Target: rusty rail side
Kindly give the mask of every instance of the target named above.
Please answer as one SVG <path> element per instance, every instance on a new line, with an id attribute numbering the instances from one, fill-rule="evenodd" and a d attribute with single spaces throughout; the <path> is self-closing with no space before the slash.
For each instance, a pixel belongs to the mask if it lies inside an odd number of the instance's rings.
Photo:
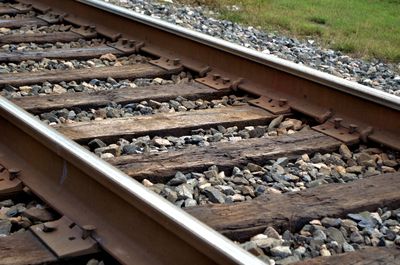
<path id="1" fill-rule="evenodd" d="M 65 215 L 81 227 L 88 225 L 96 227 L 93 237 L 103 248 L 123 264 L 264 264 L 219 234 L 129 177 L 33 117 L 33 116 L 0 96 L 0 163 L 7 168 L 17 168 L 22 170 L 18 178 L 35 193 L 56 210 Z"/>
<path id="2" fill-rule="evenodd" d="M 204 75 L 207 68 L 212 74 L 225 72 L 225 80 L 229 80 L 228 85 L 233 88 L 240 89 L 257 95 L 261 95 L 277 100 L 285 97 L 291 109 L 307 114 L 322 123 L 329 118 L 343 118 L 342 126 L 347 130 L 357 127 L 360 134 L 358 138 L 364 140 L 371 140 L 391 147 L 400 151 L 400 121 L 399 117 L 400 99 L 392 95 L 324 73 L 271 56 L 261 54 L 246 48 L 152 18 L 97 0 L 67 0 L 63 1 L 39 0 L 20 0 L 20 2 L 31 3 L 34 7 L 44 10 L 49 6 L 53 10 L 68 13 L 67 21 L 81 25 L 95 25 L 97 31 L 105 36 L 114 36 L 118 35 L 144 43 L 142 50 L 160 57 L 179 58 L 183 65 Z"/>

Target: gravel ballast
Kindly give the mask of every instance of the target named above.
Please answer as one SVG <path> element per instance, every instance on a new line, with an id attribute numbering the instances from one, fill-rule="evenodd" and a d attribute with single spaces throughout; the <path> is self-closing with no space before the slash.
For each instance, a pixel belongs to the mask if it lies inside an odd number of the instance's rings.
<path id="1" fill-rule="evenodd" d="M 93 47 L 99 45 L 104 44 L 104 40 L 99 39 L 95 39 L 89 40 L 79 39 L 78 41 L 65 43 L 60 42 L 39 44 L 37 43 L 24 43 L 10 44 L 6 44 L 0 47 L 0 52 L 15 52 L 36 51 L 52 50 L 61 49 L 80 48 L 84 48 Z"/>
<path id="2" fill-rule="evenodd" d="M 390 64 L 377 60 L 368 61 L 351 57 L 340 52 L 329 49 L 321 48 L 314 39 L 300 40 L 269 32 L 265 32 L 253 27 L 242 26 L 229 21 L 216 19 L 217 14 L 206 8 L 197 6 L 193 7 L 178 4 L 172 1 L 153 1 L 131 0 L 103 0 L 106 2 L 121 6 L 140 13 L 165 20 L 172 23 L 241 45 L 245 47 L 257 50 L 265 54 L 269 54 L 317 69 L 343 78 L 352 81 L 395 95 L 400 96 L 400 64 Z"/>
<path id="3" fill-rule="evenodd" d="M 0 73 L 15 73 L 32 72 L 36 72 L 46 70 L 61 70 L 84 69 L 102 67 L 112 66 L 116 66 L 131 65 L 141 63 L 146 63 L 149 59 L 143 56 L 139 55 L 131 55 L 127 57 L 117 57 L 111 53 L 105 54 L 98 58 L 94 58 L 89 60 L 67 60 L 49 59 L 45 58 L 38 62 L 30 60 L 23 61 L 19 63 L 0 63 Z"/>
<path id="4" fill-rule="evenodd" d="M 105 107 L 94 109 L 86 111 L 79 108 L 55 110 L 50 112 L 40 114 L 40 118 L 49 124 L 55 122 L 56 124 L 95 120 L 100 120 L 114 118 L 130 117 L 160 113 L 169 113 L 191 111 L 214 108 L 222 108 L 226 106 L 234 106 L 245 105 L 247 101 L 247 97 L 237 99 L 239 98 L 231 94 L 230 97 L 226 96 L 221 99 L 208 100 L 198 99 L 194 101 L 181 97 L 176 98 L 167 102 L 160 102 L 152 100 L 137 102 L 132 102 L 125 104 L 118 104 L 111 102 Z M 133 82 L 128 84 L 132 87 Z M 169 80 L 168 80 L 168 82 L 174 82 Z"/>
<path id="5" fill-rule="evenodd" d="M 229 172 L 219 170 L 217 166 L 213 166 L 202 172 L 192 172 L 185 174 L 178 172 L 168 183 L 152 183 L 146 179 L 142 181 L 144 185 L 173 203 L 179 207 L 188 207 L 209 204 L 233 203 L 251 200 L 264 194 L 280 194 L 288 192 L 297 192 L 309 188 L 330 183 L 346 183 L 385 173 L 392 173 L 399 170 L 399 155 L 392 152 L 385 152 L 377 148 L 368 148 L 360 145 L 357 149 L 351 150 L 345 145 L 341 145 L 337 152 L 323 154 L 319 153 L 312 155 L 304 154 L 295 159 L 290 159 L 286 157 L 281 157 L 275 160 L 268 160 L 263 164 L 248 163 L 245 167 L 239 166 L 235 167 Z"/>
<path id="6" fill-rule="evenodd" d="M 134 80 L 116 80 L 110 77 L 104 80 L 93 79 L 87 82 L 85 81 L 80 82 L 75 81 L 55 83 L 43 82 L 45 83 L 27 86 L 27 85 L 16 87 L 8 85 L 0 92 L 0 95 L 9 98 L 13 98 L 33 96 L 40 96 L 54 94 L 58 94 L 82 92 L 90 92 L 112 90 L 122 88 L 133 88 L 154 85 L 178 84 L 184 82 L 188 82 L 192 78 L 189 73 L 181 72 L 180 74 L 171 76 L 171 80 L 167 80 L 160 78 L 138 78 Z"/>
<path id="7" fill-rule="evenodd" d="M 356 213 L 350 213 L 344 218 L 337 218 L 325 217 L 319 220 L 312 220 L 299 231 L 293 233 L 287 230 L 280 234 L 272 227 L 268 227 L 264 233 L 256 235 L 246 242 L 241 244 L 242 247 L 257 256 L 267 264 L 273 264 L 282 265 L 294 263 L 304 259 L 308 259 L 320 256 L 329 256 L 342 253 L 351 252 L 369 247 L 396 247 L 400 246 L 400 209 L 389 209 L 384 207 L 372 212 L 367 211 Z"/>
<path id="8" fill-rule="evenodd" d="M 63 32 L 67 32 L 71 29 L 74 28 L 70 25 L 66 25 L 60 24 L 62 25 L 54 25 L 37 27 L 36 25 L 30 26 L 24 26 L 20 28 L 16 29 L 2 28 L 0 28 L 0 36 L 10 35 L 15 34 L 31 34 L 46 33 Z"/>
<path id="9" fill-rule="evenodd" d="M 99 156 L 104 159 L 126 155 L 144 154 L 173 151 L 183 149 L 192 146 L 204 147 L 217 142 L 235 142 L 252 138 L 266 138 L 295 133 L 302 130 L 309 130 L 309 126 L 300 120 L 289 118 L 283 120 L 283 116 L 279 116 L 269 123 L 262 126 L 247 126 L 241 129 L 238 126 L 226 127 L 219 125 L 213 128 L 207 129 L 202 128 L 193 130 L 190 135 L 176 136 L 171 135 L 162 137 L 158 136 L 151 137 L 148 135 L 130 139 L 120 138 L 118 142 L 107 145 L 99 139 L 94 139 L 88 143 L 88 147 Z M 201 100 L 202 106 L 209 108 L 222 108 L 238 104 L 242 104 L 242 98 L 238 98 L 234 96 L 224 97 L 220 100 L 213 100 L 209 103 L 205 103 L 206 101 Z M 154 109 L 151 111 L 168 111 L 169 113 L 177 111 L 171 105 L 171 101 L 163 103 L 163 109 Z M 184 104 L 184 101 L 176 101 L 181 105 L 176 107 L 178 108 Z M 150 115 L 149 114 L 138 113 L 138 115 Z M 196 111 L 194 108 L 188 111 Z M 93 141 L 94 145 L 90 145 Z"/>

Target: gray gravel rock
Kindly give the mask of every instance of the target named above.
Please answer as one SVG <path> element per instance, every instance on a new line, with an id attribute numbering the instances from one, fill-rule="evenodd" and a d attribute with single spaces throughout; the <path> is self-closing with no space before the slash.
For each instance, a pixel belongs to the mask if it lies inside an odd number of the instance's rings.
<path id="1" fill-rule="evenodd" d="M 346 252 L 351 252 L 355 251 L 353 246 L 346 242 L 344 242 L 343 245 L 343 251 Z"/>
<path id="2" fill-rule="evenodd" d="M 178 200 L 194 199 L 193 198 L 193 190 L 192 186 L 189 185 L 185 183 L 176 187 L 175 190 L 178 196 Z"/>
<path id="3" fill-rule="evenodd" d="M 342 233 L 339 229 L 333 227 L 329 227 L 326 231 L 328 238 L 329 238 L 333 241 L 337 241 L 336 242 L 341 245 L 345 242 L 345 239 Z"/>
<path id="4" fill-rule="evenodd" d="M 53 220 L 54 220 L 54 215 L 49 211 L 41 206 L 37 207 L 31 207 L 25 210 L 22 214 L 22 216 L 26 217 L 35 222 L 35 221 L 46 222 Z"/>
<path id="5" fill-rule="evenodd" d="M 314 240 L 318 240 L 322 241 L 322 242 L 326 240 L 327 238 L 326 234 L 321 230 L 317 229 L 318 230 L 315 230 L 313 234 L 313 238 Z"/>
<path id="6" fill-rule="evenodd" d="M 178 171 L 175 175 L 175 177 L 170 180 L 167 184 L 168 185 L 173 186 L 177 186 L 181 184 L 186 183 L 187 179 L 185 175 L 182 173 Z"/>
<path id="7" fill-rule="evenodd" d="M 342 221 L 340 218 L 336 218 L 324 217 L 321 221 L 322 225 L 326 227 L 339 227 L 341 225 Z"/>
<path id="8" fill-rule="evenodd" d="M 272 238 L 267 235 L 263 234 L 258 234 L 250 239 L 251 242 L 253 242 L 259 247 L 263 249 L 269 250 L 270 249 L 277 246 L 281 246 L 283 242 L 281 239 Z"/>
<path id="9" fill-rule="evenodd" d="M 292 255 L 292 253 L 289 246 L 276 246 L 270 250 L 273 257 L 285 258 L 291 255 Z"/>
<path id="10" fill-rule="evenodd" d="M 10 234 L 12 225 L 10 221 L 8 220 L 1 220 L 0 218 L 0 236 L 6 236 Z"/>
<path id="11" fill-rule="evenodd" d="M 30 194 L 26 194 L 26 196 L 19 196 L 14 198 L 16 202 L 10 199 L 5 200 L 0 202 L 0 237 L 7 236 L 16 233 L 22 232 L 29 228 L 33 224 L 39 224 L 48 221 L 56 220 L 54 219 L 58 216 L 56 214 L 45 206 L 36 202 L 35 198 L 31 198 Z"/>
<path id="12" fill-rule="evenodd" d="M 270 238 L 272 238 L 280 240 L 280 236 L 278 232 L 272 227 L 267 227 L 265 231 L 264 230 L 264 234 L 268 236 Z"/>
<path id="13" fill-rule="evenodd" d="M 250 241 L 241 245 L 241 247 L 256 256 L 264 255 L 263 254 L 263 252 L 254 242 Z"/>
<path id="14" fill-rule="evenodd" d="M 225 195 L 217 189 L 212 187 L 208 187 L 204 189 L 204 192 L 207 197 L 208 197 L 211 202 L 217 203 L 221 203 L 221 204 L 225 202 Z"/>
<path id="15" fill-rule="evenodd" d="M 97 148 L 102 148 L 106 147 L 106 144 L 101 140 L 96 138 L 96 139 L 91 140 L 88 144 L 89 148 L 92 150 L 99 149 Z"/>

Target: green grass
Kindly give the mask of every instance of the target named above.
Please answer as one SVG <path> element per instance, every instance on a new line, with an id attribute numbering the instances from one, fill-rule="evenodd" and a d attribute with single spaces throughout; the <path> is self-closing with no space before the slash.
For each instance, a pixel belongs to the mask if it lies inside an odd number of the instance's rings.
<path id="1" fill-rule="evenodd" d="M 275 31 L 303 39 L 313 38 L 318 40 L 322 45 L 361 57 L 370 58 L 377 58 L 393 62 L 400 62 L 400 0 L 238 0 L 181 0 L 186 3 L 207 4 L 219 10 L 222 18 L 248 25 L 259 26 L 270 31 Z M 240 11 L 232 11 L 227 7 L 234 5 L 240 6 Z"/>

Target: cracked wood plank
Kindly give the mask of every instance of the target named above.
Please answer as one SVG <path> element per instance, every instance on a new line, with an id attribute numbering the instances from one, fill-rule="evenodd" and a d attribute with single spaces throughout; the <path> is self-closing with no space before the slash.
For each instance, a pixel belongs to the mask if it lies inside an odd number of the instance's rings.
<path id="1" fill-rule="evenodd" d="M 314 219 L 319 219 L 326 216 L 339 218 L 344 217 L 349 213 L 354 213 L 367 210 L 370 211 L 375 210 L 379 207 L 400 208 L 400 172 L 396 173 L 379 175 L 355 181 L 345 184 L 325 184 L 314 188 L 310 188 L 299 192 L 288 193 L 277 195 L 267 195 L 261 196 L 249 202 L 236 203 L 234 204 L 210 205 L 187 208 L 186 211 L 206 224 L 230 238 L 235 240 L 242 241 L 264 231 L 268 226 L 272 226 L 280 231 L 287 229 L 297 231 L 310 221 Z"/>
<path id="2" fill-rule="evenodd" d="M 156 85 L 141 87 L 129 88 L 131 87 L 110 90 L 89 92 L 82 92 L 58 94 L 53 94 L 41 96 L 34 96 L 15 98 L 11 99 L 12 102 L 32 113 L 36 114 L 64 108 L 70 109 L 76 107 L 83 109 L 96 108 L 105 106 L 111 102 L 122 104 L 145 101 L 152 99 L 160 102 L 174 99 L 179 96 L 192 100 L 200 99 L 212 99 L 227 95 L 227 91 L 216 90 L 211 88 L 194 83 L 180 83 L 182 84 L 164 85 Z"/>
<path id="3" fill-rule="evenodd" d="M 19 233 L 15 233 L 9 236 L 4 237 L 0 237 L 0 263 L 3 265 L 29 265 L 44 264 L 57 261 L 57 257 L 46 248 L 30 231 Z"/>
<path id="4" fill-rule="evenodd" d="M 105 45 L 100 45 L 98 46 L 79 48 L 57 49 L 52 49 L 36 51 L 20 51 L 4 52 L 0 52 L 0 62 L 20 62 L 26 60 L 31 60 L 38 61 L 44 58 L 51 59 L 86 59 L 95 58 L 99 57 L 104 54 L 111 53 L 117 56 L 125 55 L 124 53 L 112 47 Z"/>
<path id="5" fill-rule="evenodd" d="M 12 29 L 19 28 L 25 26 L 30 26 L 35 25 L 39 27 L 48 25 L 48 23 L 43 20 L 33 17 L 26 17 L 28 18 L 9 19 L 0 19 L 0 27 L 3 28 L 8 28 Z"/>
<path id="6" fill-rule="evenodd" d="M 232 126 L 234 125 L 241 126 L 265 124 L 277 116 L 258 108 L 247 106 L 241 106 L 239 107 L 229 107 L 170 113 L 161 113 L 150 115 L 125 118 L 107 119 L 98 121 L 82 122 L 62 125 L 55 128 L 62 134 L 71 139 L 82 143 L 90 140 L 96 138 L 102 139 L 106 141 L 111 141 L 123 137 L 135 137 L 145 135 L 184 135 L 194 129 L 203 128 L 205 129 L 219 125 L 226 126 Z"/>
<path id="7" fill-rule="evenodd" d="M 184 173 L 204 170 L 213 165 L 217 165 L 220 170 L 230 170 L 235 166 L 245 166 L 248 162 L 257 163 L 261 163 L 266 160 L 271 159 L 275 159 L 284 156 L 293 158 L 305 153 L 326 152 L 337 150 L 340 145 L 340 142 L 330 137 L 312 130 L 299 132 L 291 135 L 285 135 L 273 138 L 256 138 L 233 142 L 222 142 L 212 143 L 206 147 L 192 147 L 186 148 L 180 151 L 171 151 L 164 153 L 145 154 L 135 155 L 126 155 L 106 160 L 131 176 L 140 181 L 146 178 L 153 182 L 165 182 L 178 171 L 184 172 Z"/>
<path id="8" fill-rule="evenodd" d="M 109 77 L 116 79 L 126 79 L 147 78 L 162 77 L 178 73 L 180 70 L 165 70 L 159 67 L 144 63 L 120 66 L 101 67 L 93 68 L 76 69 L 66 70 L 45 70 L 37 72 L 25 72 L 1 74 L 0 77 L 0 87 L 5 85 L 18 86 L 33 84 L 39 84 L 47 81 L 48 82 L 57 83 L 63 81 L 67 82 L 72 81 L 87 81 L 93 79 L 105 79 Z"/>
<path id="9" fill-rule="evenodd" d="M 83 36 L 76 33 L 67 31 L 67 32 L 40 33 L 21 33 L 5 35 L 1 36 L 0 41 L 1 45 L 7 44 L 26 43 L 47 43 L 64 42 L 68 42 L 77 41 L 80 39 L 86 39 Z"/>

